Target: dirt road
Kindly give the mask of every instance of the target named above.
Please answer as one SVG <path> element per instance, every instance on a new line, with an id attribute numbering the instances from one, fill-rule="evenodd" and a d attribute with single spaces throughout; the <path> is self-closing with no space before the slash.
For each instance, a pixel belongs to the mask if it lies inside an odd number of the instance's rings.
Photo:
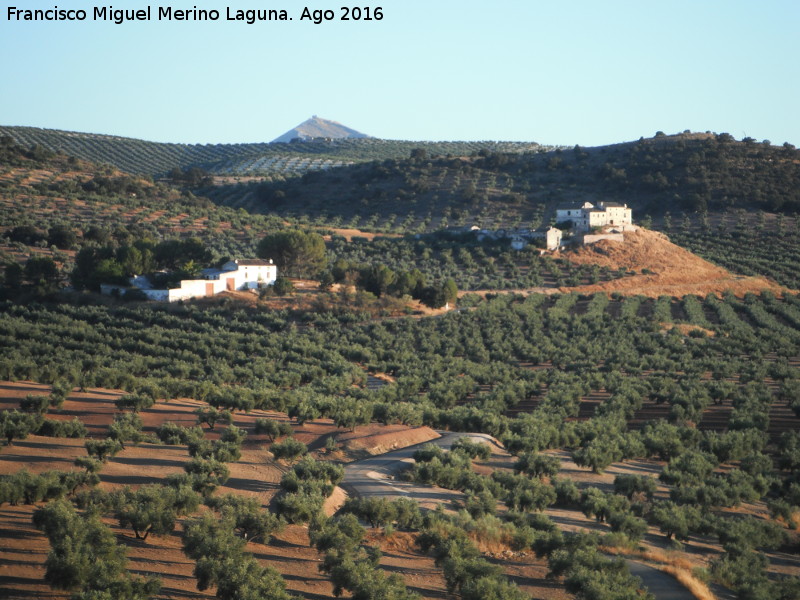
<path id="1" fill-rule="evenodd" d="M 390 499 L 405 497 L 417 500 L 422 507 L 432 509 L 444 502 L 450 502 L 462 496 L 460 492 L 398 480 L 396 476 L 414 462 L 412 454 L 424 444 L 419 444 L 346 465 L 344 478 L 341 485 L 349 495 L 384 497 Z M 659 600 L 695 600 L 694 596 L 673 577 L 641 562 L 630 560 L 626 560 L 632 574 L 639 577 L 647 589 Z M 441 432 L 441 438 L 430 441 L 448 451 L 457 439 L 464 437 L 485 442 L 498 447 L 497 442 L 487 434 Z"/>

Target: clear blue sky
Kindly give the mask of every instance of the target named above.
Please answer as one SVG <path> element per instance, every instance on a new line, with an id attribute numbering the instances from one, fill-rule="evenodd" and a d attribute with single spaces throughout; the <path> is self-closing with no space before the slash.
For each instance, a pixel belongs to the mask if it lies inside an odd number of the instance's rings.
<path id="1" fill-rule="evenodd" d="M 385 17 L 379 22 L 331 22 L 318 25 L 298 20 L 305 3 L 292 0 L 210 2 L 198 0 L 197 8 L 217 8 L 222 14 L 220 22 L 54 23 L 9 22 L 7 8 L 92 8 L 87 0 L 3 0 L 0 22 L 0 123 L 112 134 L 166 142 L 217 143 L 269 141 L 316 113 L 376 137 L 418 140 L 521 140 L 555 144 L 597 145 L 686 130 L 723 132 L 800 146 L 800 62 L 797 58 L 800 5 L 796 0 L 549 1 L 529 0 L 379 0 Z M 224 21 L 226 8 L 286 8 L 294 21 L 248 24 Z M 144 7 L 148 0 L 112 2 L 115 8 Z M 311 8 L 334 8 L 338 18 L 343 1 L 321 2 Z"/>

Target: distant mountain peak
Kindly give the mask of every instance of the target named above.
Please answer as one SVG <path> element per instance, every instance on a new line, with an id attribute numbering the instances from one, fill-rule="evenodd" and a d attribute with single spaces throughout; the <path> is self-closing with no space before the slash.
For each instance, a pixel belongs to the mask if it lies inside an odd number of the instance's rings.
<path id="1" fill-rule="evenodd" d="M 367 135 L 345 126 L 335 121 L 324 119 L 314 115 L 312 117 L 272 141 L 272 143 L 287 143 L 295 139 L 307 140 L 315 138 L 364 138 L 371 137 Z"/>

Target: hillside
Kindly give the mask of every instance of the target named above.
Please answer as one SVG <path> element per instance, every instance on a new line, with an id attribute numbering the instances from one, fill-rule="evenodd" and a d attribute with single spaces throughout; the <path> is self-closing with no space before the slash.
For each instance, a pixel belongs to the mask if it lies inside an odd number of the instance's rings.
<path id="1" fill-rule="evenodd" d="M 97 234 L 123 245 L 131 239 L 163 239 L 192 236 L 199 237 L 215 259 L 228 256 L 253 256 L 256 242 L 268 232 L 295 220 L 290 211 L 264 215 L 252 214 L 213 203 L 167 185 L 46 151 L 29 152 L 11 144 L 2 146 L 3 156 L 0 166 L 0 234 L 4 235 L 0 259 L 21 262 L 31 255 L 51 255 L 70 272 L 72 251 Z M 633 292 L 647 294 L 699 292 L 664 288 L 664 282 L 647 282 L 642 270 L 659 271 L 658 262 L 662 257 L 651 256 L 649 261 L 607 264 L 600 260 L 564 260 L 557 255 L 540 257 L 536 248 L 510 253 L 507 242 L 482 242 L 450 235 L 400 236 L 375 237 L 354 227 L 381 228 L 407 233 L 447 226 L 447 216 L 415 222 L 416 213 L 398 214 L 404 208 L 413 212 L 414 204 L 392 206 L 393 214 L 375 213 L 363 222 L 353 218 L 347 223 L 332 211 L 320 214 L 311 221 L 304 213 L 295 221 L 328 235 L 329 262 L 344 261 L 354 269 L 363 264 L 382 264 L 397 272 L 419 269 L 431 282 L 452 278 L 462 291 L 527 289 L 638 290 L 643 284 L 650 289 Z M 717 220 L 713 229 L 688 230 L 673 222 L 669 236 L 738 275 L 765 275 L 794 290 L 800 286 L 800 239 L 796 219 L 771 219 L 759 227 L 757 215 L 740 214 L 735 231 L 724 231 L 725 222 Z M 775 285 L 769 282 L 749 280 L 747 285 L 724 277 L 703 288 L 715 292 L 730 284 L 739 291 Z M 47 240 L 51 229 L 62 227 L 74 232 L 75 241 L 54 251 Z M 490 215 L 500 224 L 511 217 L 501 209 Z M 681 262 L 670 256 L 662 259 L 663 266 Z M 453 211 L 448 213 L 456 225 L 463 220 Z M 544 206 L 535 207 L 539 220 L 544 216 Z"/>
<path id="2" fill-rule="evenodd" d="M 355 138 L 362 138 L 371 137 L 367 135 L 345 126 L 335 121 L 324 119 L 315 115 L 273 140 L 272 143 L 289 143 L 295 140 L 308 140 L 316 138 L 330 138 L 334 139 Z"/>
<path id="3" fill-rule="evenodd" d="M 485 228 L 536 227 L 552 222 L 556 205 L 566 202 L 613 200 L 632 206 L 635 221 L 666 232 L 676 243 L 738 274 L 767 275 L 792 288 L 800 288 L 800 218 L 800 152 L 790 145 L 776 146 L 748 139 L 737 141 L 727 134 L 683 134 L 600 147 L 522 153 L 482 152 L 469 156 L 436 158 L 419 151 L 412 158 L 356 165 L 324 173 L 308 173 L 300 179 L 211 187 L 201 191 L 214 202 L 254 212 L 287 216 L 304 222 L 398 234 L 415 234 L 474 224 Z"/>
<path id="4" fill-rule="evenodd" d="M 216 256 L 252 255 L 254 242 L 267 231 L 283 226 L 281 220 L 263 216 L 243 214 L 163 183 L 154 183 L 151 179 L 127 174 L 107 165 L 99 165 L 41 149 L 28 151 L 6 140 L 0 142 L 0 259 L 16 260 L 30 253 L 47 254 L 53 253 L 46 241 L 51 228 L 63 228 L 75 234 L 74 241 L 58 245 L 68 252 L 56 252 L 60 261 L 66 261 L 77 246 L 87 242 L 124 241 L 143 238 L 160 239 L 176 237 L 200 236 Z"/>
<path id="5" fill-rule="evenodd" d="M 797 598 L 800 582 L 800 298 L 765 278 L 731 275 L 722 264 L 797 281 L 800 273 L 800 218 L 757 208 L 789 210 L 794 199 L 780 177 L 793 173 L 794 150 L 737 143 L 698 167 L 667 138 L 603 149 L 522 156 L 487 152 L 439 159 L 417 147 L 411 159 L 383 161 L 257 185 L 208 187 L 212 201 L 158 180 L 0 138 L 0 377 L 0 566 L 0 598 L 119 598 L 140 587 L 150 590 L 135 597 L 169 600 L 208 598 L 393 598 L 397 600 L 628 598 L 686 597 L 692 589 L 699 598 Z M 680 202 L 659 192 L 625 192 L 641 214 L 648 210 L 671 236 L 714 256 L 715 266 L 644 227 L 620 242 L 543 254 L 534 244 L 513 251 L 506 236 L 480 238 L 463 230 L 433 231 L 474 218 L 483 224 L 546 223 L 559 199 L 613 197 L 613 182 L 590 181 L 591 166 L 604 160 L 625 169 L 628 185 L 642 178 L 639 153 L 687 161 L 669 172 L 676 182 L 705 168 L 711 209 L 704 217 L 681 216 Z M 193 269 L 224 256 L 250 256 L 265 232 L 298 225 L 325 234 L 328 263 L 318 280 L 298 281 L 294 296 L 227 292 L 218 297 L 170 304 L 84 294 L 89 284 L 162 269 Z M 459 307 L 417 314 L 408 297 L 437 288 Z M 241 200 L 270 203 L 268 214 L 247 213 Z M 438 445 L 387 456 L 389 450 L 436 439 Z M 762 199 L 750 195 L 757 183 L 784 195 Z M 714 137 L 685 136 L 686 143 L 734 144 Z M 363 235 L 357 225 L 406 235 Z M 59 290 L 74 265 L 73 291 Z M 556 183 L 571 172 L 575 185 Z M 61 576 L 75 572 L 68 590 Z M 172 237 L 200 239 L 173 244 Z"/>
<path id="6" fill-rule="evenodd" d="M 37 145 L 49 150 L 60 152 L 88 161 L 109 164 L 123 171 L 134 174 L 160 176 L 175 168 L 199 167 L 217 175 L 270 177 L 299 175 L 312 170 L 322 170 L 357 162 L 376 160 L 407 158 L 413 149 L 422 148 L 432 156 L 453 155 L 465 155 L 482 150 L 510 152 L 523 152 L 541 148 L 537 143 L 503 142 L 423 142 L 384 140 L 372 138 L 349 138 L 313 140 L 295 143 L 189 144 L 160 143 L 116 136 L 45 129 L 30 127 L 0 126 L 0 137 L 7 136 L 27 149 Z"/>
<path id="7" fill-rule="evenodd" d="M 323 213 L 342 216 L 344 220 L 357 216 L 363 219 L 373 214 L 414 213 L 420 221 L 430 214 L 433 220 L 455 216 L 457 224 L 480 221 L 484 225 L 502 224 L 517 219 L 529 224 L 544 209 L 546 217 L 558 202 L 613 200 L 631 205 L 640 216 L 717 211 L 734 208 L 757 209 L 790 213 L 800 210 L 800 152 L 790 145 L 774 146 L 747 139 L 739 143 L 726 134 L 679 134 L 602 147 L 509 154 L 482 150 L 478 155 L 436 158 L 420 150 L 413 158 L 358 165 L 326 173 L 310 173 L 301 179 L 206 191 L 216 201 L 260 212 L 278 211 L 311 217 Z"/>

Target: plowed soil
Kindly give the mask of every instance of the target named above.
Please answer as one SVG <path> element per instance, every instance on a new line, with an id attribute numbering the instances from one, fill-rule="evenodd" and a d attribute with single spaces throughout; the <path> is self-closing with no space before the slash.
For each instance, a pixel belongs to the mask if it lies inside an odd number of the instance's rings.
<path id="1" fill-rule="evenodd" d="M 0 506 L 0 598 L 12 600 L 68 600 L 70 593 L 53 590 L 43 581 L 49 544 L 45 536 L 33 527 L 31 517 L 37 506 L 4 506 Z M 182 519 L 170 535 L 150 535 L 146 541 L 136 540 L 131 530 L 120 528 L 117 521 L 110 518 L 104 520 L 127 550 L 129 569 L 136 574 L 158 576 L 163 584 L 156 600 L 180 600 L 214 598 L 214 590 L 198 591 L 193 573 L 194 563 L 181 552 Z M 330 420 L 322 419 L 294 426 L 294 437 L 308 445 L 311 453 L 321 458 L 347 461 L 359 456 L 420 443 L 439 436 L 427 427 L 367 425 L 350 432 L 337 429 Z M 247 548 L 261 563 L 276 568 L 285 578 L 289 591 L 302 597 L 320 600 L 334 599 L 330 579 L 318 570 L 322 558 L 309 544 L 307 526 L 289 526 L 268 544 L 249 543 Z M 266 509 L 279 488 L 279 481 L 287 466 L 272 461 L 267 438 L 253 434 L 254 419 L 264 417 L 287 420 L 284 414 L 257 410 L 247 414 L 235 413 L 234 424 L 249 432 L 239 461 L 229 464 L 230 480 L 218 491 L 256 497 Z M 125 449 L 107 462 L 101 471 L 101 489 L 112 490 L 128 484 L 133 487 L 150 483 L 161 483 L 168 474 L 179 472 L 189 457 L 186 447 L 146 443 L 126 445 Z M 401 574 L 409 587 L 427 600 L 447 598 L 442 570 L 418 550 L 410 533 L 397 532 L 390 540 L 374 530 L 369 535 L 369 544 L 380 546 L 385 553 L 380 563 L 387 572 Z M 85 455 L 84 440 L 31 436 L 8 447 L 0 446 L 0 474 L 11 474 L 25 468 L 35 473 L 51 470 L 74 470 L 73 459 Z M 116 411 L 114 401 L 124 393 L 120 390 L 92 389 L 82 392 L 74 391 L 61 409 L 47 414 L 50 419 L 69 420 L 76 416 L 86 424 L 90 437 L 105 438 Z M 504 567 L 513 580 L 535 597 L 559 600 L 570 598 L 559 582 L 545 579 L 546 563 L 532 555 L 512 554 L 488 558 Z M 195 409 L 206 404 L 190 399 L 159 401 L 153 408 L 141 412 L 145 432 L 152 433 L 162 422 L 169 421 L 188 427 L 196 423 Z M 28 394 L 49 394 L 51 387 L 30 382 L 0 382 L 0 410 L 12 410 Z M 327 512 L 332 513 L 347 497 L 339 488 L 326 505 Z M 328 455 L 324 449 L 328 437 L 334 437 L 341 450 Z M 206 432 L 207 439 L 216 439 L 225 424 Z"/>

